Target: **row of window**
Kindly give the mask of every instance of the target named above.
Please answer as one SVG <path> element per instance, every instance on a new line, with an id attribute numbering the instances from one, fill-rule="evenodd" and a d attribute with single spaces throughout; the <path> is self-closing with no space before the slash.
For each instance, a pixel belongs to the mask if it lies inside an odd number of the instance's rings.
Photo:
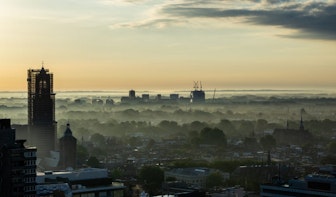
<path id="1" fill-rule="evenodd" d="M 24 177 L 24 182 L 27 183 L 35 183 L 36 181 L 36 177 L 26 177 L 25 179 Z"/>
<path id="2" fill-rule="evenodd" d="M 32 157 L 36 157 L 36 152 L 34 151 L 30 151 L 32 152 L 25 152 L 24 155 L 26 158 Z"/>
<path id="3" fill-rule="evenodd" d="M 36 160 L 25 160 L 25 166 L 31 166 L 36 165 Z"/>
<path id="4" fill-rule="evenodd" d="M 36 174 L 36 170 L 33 168 L 29 168 L 31 169 L 25 169 L 24 173 L 25 171 L 25 174 Z"/>
<path id="5" fill-rule="evenodd" d="M 25 193 L 26 192 L 36 191 L 36 190 L 35 186 L 25 186 L 24 189 Z"/>

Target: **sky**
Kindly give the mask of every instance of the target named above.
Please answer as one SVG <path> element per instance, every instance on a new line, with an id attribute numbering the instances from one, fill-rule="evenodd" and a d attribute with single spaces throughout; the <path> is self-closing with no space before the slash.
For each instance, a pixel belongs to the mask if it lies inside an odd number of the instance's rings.
<path id="1" fill-rule="evenodd" d="M 37 0 L 0 0 L 0 91 L 25 91 L 27 87 L 27 70 L 31 68 L 41 68 L 42 64 L 54 74 L 54 91 L 71 90 L 114 90 L 127 89 L 148 90 L 165 89 L 169 90 L 184 89 L 192 89 L 195 81 L 201 81 L 204 89 L 257 89 L 274 88 L 278 89 L 299 88 L 334 88 L 336 84 L 336 0 L 165 0 L 59 0 L 55 1 Z"/>

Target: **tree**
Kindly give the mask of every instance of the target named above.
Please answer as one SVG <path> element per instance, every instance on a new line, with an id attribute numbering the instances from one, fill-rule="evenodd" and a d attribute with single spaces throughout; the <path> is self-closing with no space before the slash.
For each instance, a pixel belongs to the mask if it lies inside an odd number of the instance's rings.
<path id="1" fill-rule="evenodd" d="M 328 143 L 327 148 L 328 152 L 331 153 L 336 153 L 336 141 L 331 141 L 333 142 Z"/>
<path id="2" fill-rule="evenodd" d="M 95 144 L 95 145 L 99 145 L 100 146 L 104 144 L 105 144 L 105 137 L 99 133 L 96 133 L 92 135 L 91 138 L 91 142 Z"/>
<path id="3" fill-rule="evenodd" d="M 87 162 L 87 165 L 93 168 L 99 168 L 100 167 L 100 163 L 98 159 L 95 157 L 93 156 L 89 158 Z"/>
<path id="4" fill-rule="evenodd" d="M 221 173 L 217 171 L 218 172 L 214 172 L 207 176 L 206 181 L 206 188 L 210 189 L 211 188 L 219 186 L 222 186 L 224 182 L 224 179 Z"/>
<path id="5" fill-rule="evenodd" d="M 147 150 L 149 150 L 153 148 L 155 144 L 156 143 L 154 139 L 150 139 L 147 144 L 146 147 Z"/>
<path id="6" fill-rule="evenodd" d="M 86 148 L 83 146 L 79 144 L 77 144 L 76 153 L 77 151 L 76 155 L 77 153 L 77 161 L 79 165 L 77 166 L 80 166 L 85 163 L 89 156 L 89 154 Z"/>
<path id="7" fill-rule="evenodd" d="M 139 178 L 142 182 L 143 183 L 143 187 L 147 193 L 148 192 L 151 195 L 157 194 L 158 192 L 161 188 L 161 186 L 164 180 L 164 171 L 160 168 L 156 166 L 145 166 L 141 168 L 139 174 Z"/>
<path id="8" fill-rule="evenodd" d="M 263 136 L 260 140 L 260 142 L 262 146 L 268 153 L 268 160 L 267 158 L 269 165 L 271 161 L 270 155 L 271 149 L 275 147 L 276 146 L 276 142 L 275 138 L 271 135 L 265 135 L 267 136 Z"/>
<path id="9" fill-rule="evenodd" d="M 203 129 L 202 129 L 200 133 L 201 144 L 202 143 L 206 144 L 210 144 L 217 145 L 226 146 L 227 142 L 226 137 L 222 130 L 221 130 L 217 128 L 211 128 L 207 127 Z"/>
<path id="10" fill-rule="evenodd" d="M 260 142 L 261 146 L 265 149 L 263 150 L 270 151 L 271 151 L 272 148 L 276 147 L 276 142 L 275 138 L 271 135 L 266 135 L 260 138 Z"/>
<path id="11" fill-rule="evenodd" d="M 263 119 L 258 119 L 256 123 L 255 128 L 256 131 L 261 133 L 262 132 L 267 128 L 268 124 L 267 120 Z"/>

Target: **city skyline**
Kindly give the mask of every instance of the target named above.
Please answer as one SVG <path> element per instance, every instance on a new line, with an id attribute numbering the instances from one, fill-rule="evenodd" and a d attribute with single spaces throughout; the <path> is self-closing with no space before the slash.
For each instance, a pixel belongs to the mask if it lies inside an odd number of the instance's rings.
<path id="1" fill-rule="evenodd" d="M 314 1 L 296 0 L 292 1 L 280 0 L 244 0 L 222 1 L 175 0 L 171 1 L 151 0 L 90 0 L 80 1 L 62 0 L 58 2 L 22 0 L 1 0 L 0 13 L 0 60 L 1 64 L 0 81 L 0 91 L 26 91 L 26 73 L 28 69 L 40 69 L 44 60 L 44 66 L 56 74 L 54 90 L 92 90 L 137 89 L 191 89 L 194 81 L 202 81 L 204 89 L 238 88 L 333 88 L 336 84 L 334 74 L 336 70 L 336 0 L 318 0 Z"/>

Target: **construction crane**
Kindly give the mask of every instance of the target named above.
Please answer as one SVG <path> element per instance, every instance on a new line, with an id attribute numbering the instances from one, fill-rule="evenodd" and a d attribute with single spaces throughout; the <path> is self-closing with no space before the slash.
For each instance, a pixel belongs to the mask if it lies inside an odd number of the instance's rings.
<path id="1" fill-rule="evenodd" d="M 214 89 L 213 98 L 213 102 L 215 99 L 216 89 Z"/>

